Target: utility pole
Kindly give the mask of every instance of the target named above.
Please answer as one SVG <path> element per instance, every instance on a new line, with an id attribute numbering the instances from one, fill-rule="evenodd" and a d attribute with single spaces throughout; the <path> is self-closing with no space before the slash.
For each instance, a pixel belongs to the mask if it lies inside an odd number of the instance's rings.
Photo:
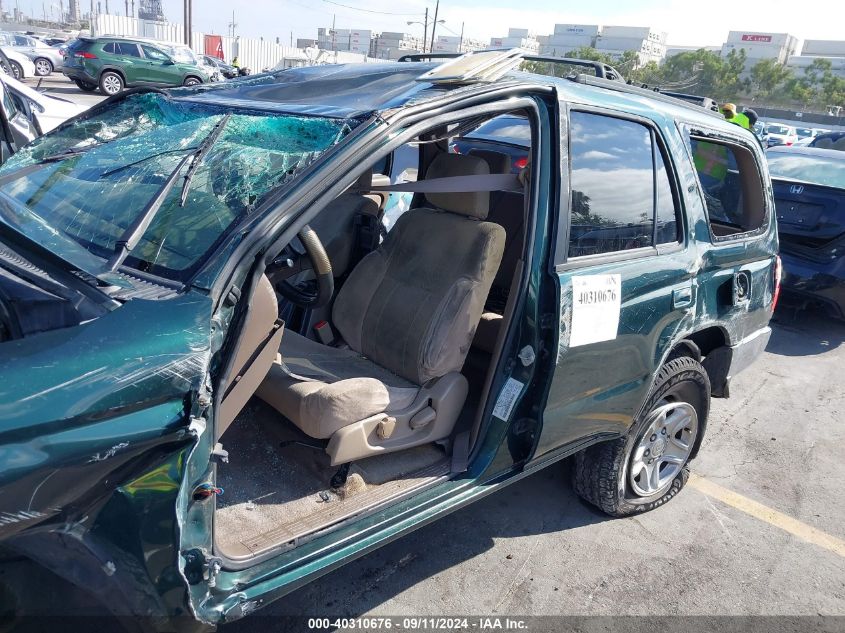
<path id="1" fill-rule="evenodd" d="M 437 0 L 435 8 L 434 18 L 432 26 L 431 43 L 429 48 L 429 52 L 433 52 L 434 48 L 435 39 L 435 35 L 438 17 L 439 7 L 439 0 Z"/>
<path id="2" fill-rule="evenodd" d="M 462 48 L 464 36 L 464 30 L 465 22 L 462 22 L 461 32 L 458 50 L 459 53 L 463 53 Z"/>
<path id="3" fill-rule="evenodd" d="M 333 14 L 332 29 L 332 51 L 336 51 L 336 37 L 335 32 L 336 20 L 336 16 L 337 15 Z"/>
<path id="4" fill-rule="evenodd" d="M 184 0 L 184 40 L 186 45 L 190 48 L 192 48 L 192 0 Z"/>
<path id="5" fill-rule="evenodd" d="M 231 36 L 234 40 L 235 34 L 235 30 L 237 25 L 235 21 L 235 12 L 233 9 L 232 16 L 232 20 L 229 26 L 231 30 Z"/>
<path id="6" fill-rule="evenodd" d="M 125 0 L 125 16 L 128 17 L 129 17 L 129 0 Z"/>
<path id="7" fill-rule="evenodd" d="M 424 33 L 422 49 L 423 55 L 426 51 L 426 45 L 428 29 L 428 17 L 429 11 L 427 6 L 425 10 L 424 29 Z"/>
<path id="8" fill-rule="evenodd" d="M 107 15 L 110 14 L 108 0 L 105 0 L 105 12 Z"/>

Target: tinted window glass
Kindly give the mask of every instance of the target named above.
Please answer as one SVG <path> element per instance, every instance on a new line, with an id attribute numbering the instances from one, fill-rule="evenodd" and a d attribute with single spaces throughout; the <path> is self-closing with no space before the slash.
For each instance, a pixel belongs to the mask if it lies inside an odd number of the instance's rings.
<path id="1" fill-rule="evenodd" d="M 763 182 L 752 153 L 747 149 L 729 144 L 693 138 L 691 142 L 692 153 L 706 203 L 711 230 L 717 238 L 756 230 L 765 224 L 767 215 Z"/>
<path id="2" fill-rule="evenodd" d="M 674 243 L 679 241 L 679 232 L 680 222 L 676 199 L 673 193 L 666 164 L 665 157 L 658 147 L 655 147 L 656 182 L 657 188 L 657 205 L 656 209 L 657 221 L 656 235 L 658 244 Z"/>
<path id="3" fill-rule="evenodd" d="M 117 53 L 117 45 L 114 43 L 108 43 L 103 46 L 103 50 L 108 53 L 114 54 Z"/>
<path id="4" fill-rule="evenodd" d="M 136 57 L 140 57 L 140 53 L 136 44 L 123 42 L 125 43 L 117 43 L 118 52 L 123 55 Z"/>
<path id="5" fill-rule="evenodd" d="M 13 37 L 16 46 L 33 46 L 34 42 L 28 38 L 24 36 L 17 35 Z"/>
<path id="6" fill-rule="evenodd" d="M 18 110 L 16 106 L 8 89 L 3 89 L 3 105 L 6 112 L 7 119 L 12 119 L 16 115 Z"/>
<path id="7" fill-rule="evenodd" d="M 649 129 L 640 124 L 606 116 L 577 112 L 571 114 L 571 169 L 572 209 L 569 251 L 570 257 L 618 251 L 649 246 L 653 244 L 654 178 L 651 135 Z"/>

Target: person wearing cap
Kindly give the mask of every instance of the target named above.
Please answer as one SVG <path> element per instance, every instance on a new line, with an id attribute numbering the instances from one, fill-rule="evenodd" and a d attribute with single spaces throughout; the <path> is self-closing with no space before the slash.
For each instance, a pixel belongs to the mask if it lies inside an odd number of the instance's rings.
<path id="1" fill-rule="evenodd" d="M 751 125 L 748 116 L 742 113 L 738 113 L 735 104 L 731 103 L 726 103 L 721 107 L 721 111 L 724 115 L 725 119 L 746 129 L 750 129 Z"/>

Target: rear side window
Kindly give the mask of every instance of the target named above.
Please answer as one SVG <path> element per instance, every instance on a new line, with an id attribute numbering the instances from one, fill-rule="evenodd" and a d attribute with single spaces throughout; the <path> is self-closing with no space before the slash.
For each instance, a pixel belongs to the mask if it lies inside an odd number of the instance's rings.
<path id="1" fill-rule="evenodd" d="M 136 44 L 123 42 L 124 43 L 115 43 L 119 54 L 126 55 L 124 56 L 140 57 L 140 53 Z"/>
<path id="2" fill-rule="evenodd" d="M 624 251 L 678 241 L 679 230 L 677 198 L 674 194 L 664 156 L 650 128 L 640 123 L 592 113 L 574 112 L 570 116 L 571 194 L 571 211 L 568 256 L 575 257 Z"/>
<path id="3" fill-rule="evenodd" d="M 727 238 L 760 229 L 768 224 L 763 181 L 757 164 L 751 151 L 738 145 L 692 137 L 691 146 L 695 167 L 699 177 L 707 209 L 709 223 L 713 235 L 719 238 Z"/>

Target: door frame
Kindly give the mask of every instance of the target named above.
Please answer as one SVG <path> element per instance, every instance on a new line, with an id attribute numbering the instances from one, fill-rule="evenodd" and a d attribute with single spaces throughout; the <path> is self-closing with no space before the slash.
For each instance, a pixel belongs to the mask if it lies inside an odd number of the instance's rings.
<path id="1" fill-rule="evenodd" d="M 188 586 L 191 607 L 202 620 L 212 622 L 220 613 L 215 606 L 230 603 L 248 586 L 292 573 L 302 574 L 296 584 L 318 576 L 374 547 L 373 541 L 386 542 L 418 527 L 425 509 L 414 507 L 413 497 L 379 510 L 378 535 L 370 535 L 367 547 L 355 545 L 364 539 L 342 540 L 337 532 L 373 520 L 373 516 L 356 517 L 337 526 L 332 534 L 320 534 L 293 549 L 276 548 L 263 558 L 239 563 L 225 560 L 213 547 L 213 504 L 191 504 L 188 492 L 198 481 L 214 477 L 215 464 L 209 460 L 214 442 L 214 413 L 220 405 L 220 386 L 227 382 L 241 333 L 238 329 L 248 309 L 248 300 L 226 305 L 234 287 L 238 296 L 251 297 L 266 266 L 312 217 L 357 179 L 363 163 L 360 157 L 366 155 L 366 165 L 373 164 L 425 130 L 460 118 L 528 109 L 540 121 L 539 101 L 553 94 L 547 87 L 529 88 L 520 86 L 483 91 L 479 94 L 411 107 L 372 122 L 358 138 L 329 153 L 334 160 L 324 160 L 276 205 L 253 219 L 252 239 L 240 246 L 227 264 L 225 282 L 213 284 L 212 296 L 216 295 L 215 321 L 222 341 L 228 329 L 236 333 L 226 338 L 220 371 L 213 379 L 214 402 L 207 412 L 204 429 L 188 461 L 188 472 L 194 475 L 184 479 L 178 510 L 182 526 L 193 526 L 180 532 L 181 567 L 214 569 L 212 584 L 206 577 Z M 461 504 L 460 496 L 477 487 L 480 479 L 510 476 L 501 469 L 491 473 L 488 467 L 497 456 L 510 425 L 510 420 L 500 423 L 500 433 L 484 432 L 467 472 L 420 493 L 420 497 L 440 496 Z M 524 280 L 537 285 L 545 267 L 538 264 L 549 251 L 548 231 L 535 231 L 527 246 L 531 249 L 532 266 L 525 266 Z M 524 375 L 526 385 L 531 383 L 537 363 L 527 368 L 504 353 L 499 358 L 499 374 L 506 365 L 509 373 Z M 534 172 L 534 186 L 540 188 L 542 168 Z M 320 167 L 330 164 L 332 176 L 325 177 Z M 219 589 L 232 586 L 234 578 L 240 591 Z M 287 581 L 272 592 L 292 588 Z M 399 132 L 388 139 L 387 130 Z M 544 379 L 540 386 L 545 390 L 549 381 Z M 517 339 L 512 327 L 509 339 Z M 484 406 L 492 407 L 492 396 Z M 524 402 L 527 388 L 520 399 Z"/>

